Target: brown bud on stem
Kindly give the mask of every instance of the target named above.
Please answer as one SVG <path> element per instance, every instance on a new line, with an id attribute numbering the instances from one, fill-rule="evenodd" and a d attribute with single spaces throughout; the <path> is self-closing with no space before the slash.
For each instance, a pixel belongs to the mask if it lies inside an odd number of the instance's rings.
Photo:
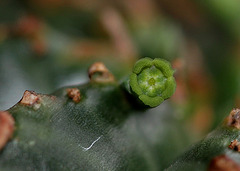
<path id="1" fill-rule="evenodd" d="M 234 161 L 225 155 L 222 155 L 218 156 L 212 159 L 209 166 L 209 171 L 239 171 L 240 169 L 239 163 L 238 165 L 235 161 Z"/>
<path id="2" fill-rule="evenodd" d="M 70 88 L 66 89 L 68 97 L 72 99 L 75 103 L 79 103 L 81 99 L 81 95 L 79 89 L 77 88 Z"/>
<path id="3" fill-rule="evenodd" d="M 29 106 L 33 106 L 35 110 L 36 109 L 37 109 L 41 106 L 40 101 L 40 96 L 36 93 L 34 91 L 30 91 L 26 90 L 24 93 L 24 94 L 20 102 L 20 104 L 26 105 Z"/>
<path id="4" fill-rule="evenodd" d="M 233 127 L 239 129 L 240 129 L 240 109 L 233 109 L 230 113 L 228 117 L 224 120 L 224 124 L 227 126 Z"/>
<path id="5" fill-rule="evenodd" d="M 89 67 L 88 74 L 91 81 L 95 82 L 99 82 L 103 83 L 108 82 L 114 82 L 115 80 L 114 76 L 110 72 L 102 62 L 97 62 L 95 63 Z"/>
<path id="6" fill-rule="evenodd" d="M 13 118 L 10 114 L 9 112 L 5 111 L 0 111 L 0 150 L 4 147 L 8 140 L 11 138 L 14 131 L 14 123 L 15 123 Z"/>
<path id="7" fill-rule="evenodd" d="M 240 152 L 240 143 L 236 138 L 235 140 L 231 142 L 231 143 L 228 147 L 236 151 Z"/>

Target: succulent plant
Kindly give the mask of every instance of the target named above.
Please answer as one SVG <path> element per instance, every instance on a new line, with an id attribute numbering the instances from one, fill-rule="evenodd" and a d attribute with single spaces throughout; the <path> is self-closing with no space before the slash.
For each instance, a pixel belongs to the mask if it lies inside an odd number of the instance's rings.
<path id="1" fill-rule="evenodd" d="M 235 0 L 224 0 L 203 2 L 185 0 L 178 3 L 167 1 L 125 1 L 107 2 L 66 0 L 61 1 L 45 0 L 1 1 L 0 11 L 0 171 L 25 170 L 186 170 L 239 170 L 239 154 L 240 149 L 238 109 L 234 109 L 221 126 L 215 128 L 231 108 L 239 105 L 239 41 L 239 3 Z M 210 128 L 215 130 L 178 158 L 188 145 L 206 134 Z M 176 87 L 175 78 L 178 85 L 177 91 L 172 100 L 167 100 L 174 92 Z M 177 71 L 175 76 L 171 64 L 163 59 L 170 60 Z M 142 56 L 150 56 L 137 62 Z M 159 56 L 165 59 L 153 58 Z M 86 75 L 87 68 L 91 65 Z"/>
<path id="2" fill-rule="evenodd" d="M 0 112 L 0 170 L 6 171 L 11 170 L 112 170 L 161 170 L 178 154 L 185 145 L 186 139 L 184 132 L 179 125 L 176 118 L 169 111 L 170 105 L 166 103 L 156 107 L 173 94 L 175 90 L 175 82 L 173 76 L 173 71 L 168 62 L 160 59 L 143 58 L 136 63 L 133 69 L 133 73 L 120 84 L 105 66 L 99 62 L 95 63 L 89 68 L 88 73 L 90 81 L 80 85 L 70 86 L 61 88 L 49 95 L 39 94 L 33 91 L 25 91 L 21 100 L 9 110 Z M 141 87 L 141 94 L 136 90 L 137 84 Z M 147 96 L 141 99 L 141 95 Z M 174 153 L 170 152 L 174 149 Z"/>
<path id="3" fill-rule="evenodd" d="M 202 140 L 194 145 L 176 160 L 167 170 L 208 170 L 212 171 L 221 170 L 219 171 L 228 170 L 235 171 L 240 170 L 240 141 L 239 137 L 240 133 L 240 109 L 233 109 L 220 126 L 210 133 Z"/>

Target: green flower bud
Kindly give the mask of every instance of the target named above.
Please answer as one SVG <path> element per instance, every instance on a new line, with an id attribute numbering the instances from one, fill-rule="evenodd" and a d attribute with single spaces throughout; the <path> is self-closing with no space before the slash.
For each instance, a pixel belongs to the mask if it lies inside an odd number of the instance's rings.
<path id="1" fill-rule="evenodd" d="M 170 97 L 174 94 L 176 88 L 176 84 L 175 80 L 173 76 L 174 71 L 171 67 L 170 63 L 168 61 L 158 58 L 154 59 L 154 60 L 150 58 L 143 58 L 136 62 L 133 69 L 132 73 L 130 76 L 130 80 L 129 82 L 131 89 L 145 105 L 147 105 L 151 107 L 155 107 L 161 104 L 164 100 L 169 98 Z"/>

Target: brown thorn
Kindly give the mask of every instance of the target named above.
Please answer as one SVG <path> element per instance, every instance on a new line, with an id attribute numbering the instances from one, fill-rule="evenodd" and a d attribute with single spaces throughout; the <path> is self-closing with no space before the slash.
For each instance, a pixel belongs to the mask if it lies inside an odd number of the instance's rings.
<path id="1" fill-rule="evenodd" d="M 230 113 L 228 117 L 224 120 L 224 124 L 231 127 L 236 127 L 234 128 L 240 129 L 240 109 L 233 109 Z"/>
<path id="2" fill-rule="evenodd" d="M 239 171 L 240 169 L 240 165 L 236 163 L 236 162 L 225 155 L 221 155 L 219 156 L 218 156 L 212 159 L 210 163 L 209 168 L 208 170 L 211 171 Z"/>
<path id="3" fill-rule="evenodd" d="M 110 72 L 102 62 L 97 62 L 93 64 L 89 67 L 88 73 L 90 80 L 96 82 L 103 82 L 101 83 L 108 82 L 114 82 L 115 80 L 114 76 Z"/>
<path id="4" fill-rule="evenodd" d="M 1 150 L 12 136 L 14 129 L 14 125 L 15 123 L 13 118 L 10 114 L 9 112 L 5 111 L 0 111 L 0 150 Z"/>
<path id="5" fill-rule="evenodd" d="M 35 107 L 37 110 L 40 106 L 40 98 L 38 94 L 33 91 L 28 91 L 27 89 L 24 93 L 24 94 L 20 102 L 20 103 L 24 105 L 31 106 Z"/>
<path id="6" fill-rule="evenodd" d="M 77 88 L 70 88 L 66 89 L 68 97 L 72 99 L 75 103 L 79 103 L 81 99 L 81 95 L 79 89 Z"/>

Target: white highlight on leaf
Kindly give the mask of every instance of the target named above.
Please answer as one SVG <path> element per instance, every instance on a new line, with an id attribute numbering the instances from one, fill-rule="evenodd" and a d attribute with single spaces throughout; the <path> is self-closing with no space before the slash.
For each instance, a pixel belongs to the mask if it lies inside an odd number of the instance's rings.
<path id="1" fill-rule="evenodd" d="M 83 148 L 83 151 L 87 151 L 92 148 L 92 147 L 96 142 L 100 140 L 100 138 L 104 135 L 101 135 L 101 136 L 96 139 L 96 140 L 92 142 L 92 144 L 88 147 L 87 148 L 83 147 L 80 145 L 78 145 L 82 147 L 80 148 Z"/>

